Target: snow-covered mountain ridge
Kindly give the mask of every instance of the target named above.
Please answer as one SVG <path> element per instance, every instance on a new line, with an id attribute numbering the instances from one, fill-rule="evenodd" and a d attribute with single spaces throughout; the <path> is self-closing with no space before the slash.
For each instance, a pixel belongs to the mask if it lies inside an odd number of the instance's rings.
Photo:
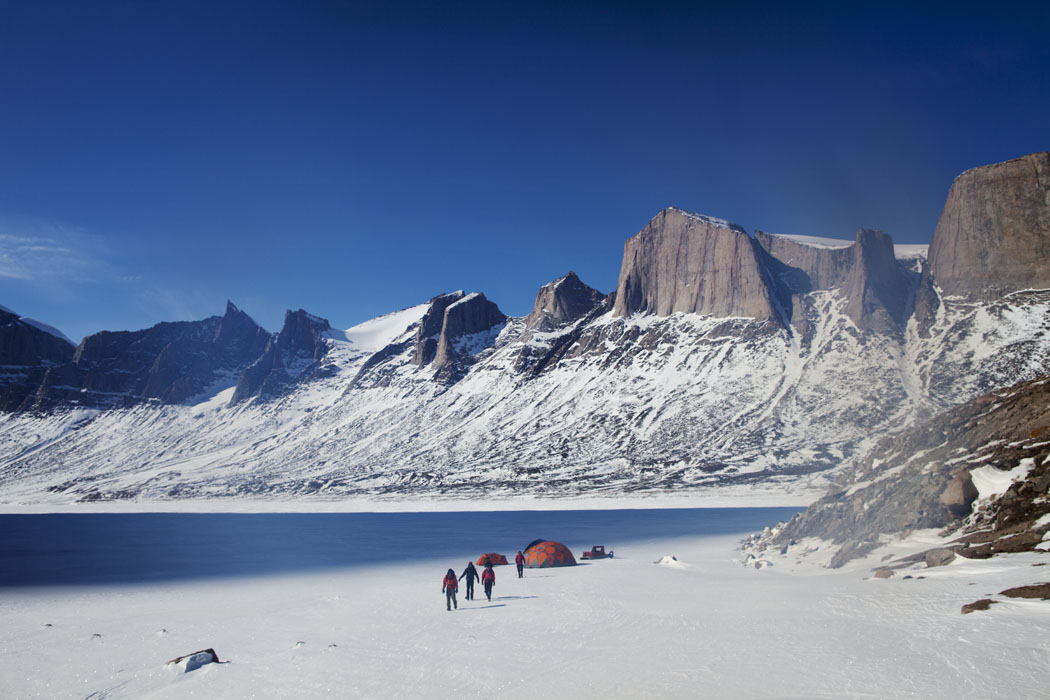
<path id="1" fill-rule="evenodd" d="M 455 292 L 342 332 L 303 310 L 288 313 L 282 331 L 268 336 L 231 303 L 224 317 L 84 340 L 72 360 L 15 365 L 6 358 L 0 436 L 0 483 L 7 503 L 233 497 L 342 499 L 347 497 L 623 494 L 677 491 L 815 495 L 877 440 L 991 389 L 1050 372 L 1050 291 L 1041 259 L 1015 261 L 998 277 L 981 268 L 981 247 L 947 245 L 946 235 L 997 246 L 995 230 L 974 235 L 939 225 L 927 262 L 915 266 L 914 249 L 897 258 L 890 236 L 866 229 L 839 245 L 760 233 L 752 238 L 736 225 L 671 208 L 627 242 L 617 291 L 604 296 L 571 274 L 541 288 L 529 317 L 508 318 L 481 293 Z M 979 181 L 967 198 L 950 197 L 943 219 L 996 227 L 999 219 L 978 220 L 957 208 L 1017 207 L 999 166 L 988 166 L 993 201 L 981 200 Z M 1049 232 L 1009 225 L 1010 249 L 1034 245 Z M 950 269 L 956 293 L 946 296 L 930 268 Z M 995 285 L 966 287 L 956 275 L 965 268 Z M 953 254 L 976 259 L 945 262 Z M 1047 153 L 1026 157 L 1043 164 Z"/>

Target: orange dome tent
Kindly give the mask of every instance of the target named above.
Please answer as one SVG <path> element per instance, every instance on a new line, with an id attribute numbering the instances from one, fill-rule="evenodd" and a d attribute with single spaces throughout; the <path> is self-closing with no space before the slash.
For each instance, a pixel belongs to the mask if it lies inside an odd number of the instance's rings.
<path id="1" fill-rule="evenodd" d="M 530 546 L 525 553 L 525 566 L 531 568 L 538 568 L 568 566 L 572 566 L 577 564 L 570 550 L 560 543 L 549 541 L 542 541 Z"/>
<path id="2" fill-rule="evenodd" d="M 488 553 L 480 556 L 478 560 L 474 563 L 479 566 L 483 566 L 487 563 L 494 565 L 508 565 L 508 560 L 504 555 L 497 553 Z"/>

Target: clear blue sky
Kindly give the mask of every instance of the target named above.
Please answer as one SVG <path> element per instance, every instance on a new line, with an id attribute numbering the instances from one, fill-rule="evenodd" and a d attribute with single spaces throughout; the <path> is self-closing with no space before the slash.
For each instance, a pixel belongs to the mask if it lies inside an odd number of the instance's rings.
<path id="1" fill-rule="evenodd" d="M 912 4 L 458 2 L 17 2 L 0 0 L 0 304 L 59 328 L 75 340 L 98 330 L 124 330 L 221 314 L 229 297 L 269 330 L 278 330 L 285 309 L 304 308 L 342 328 L 458 288 L 483 292 L 510 315 L 527 314 L 538 287 L 572 269 L 602 292 L 615 288 L 624 241 L 668 204 L 724 218 L 756 230 L 850 238 L 859 226 L 885 229 L 897 242 L 928 243 L 952 178 L 967 168 L 1050 149 L 1050 3 Z"/>

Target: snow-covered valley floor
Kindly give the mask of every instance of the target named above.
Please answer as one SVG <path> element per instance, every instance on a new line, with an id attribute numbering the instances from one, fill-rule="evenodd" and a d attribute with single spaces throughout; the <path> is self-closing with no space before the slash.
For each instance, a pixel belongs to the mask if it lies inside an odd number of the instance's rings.
<path id="1" fill-rule="evenodd" d="M 871 578 L 871 559 L 834 572 L 789 557 L 761 570 L 741 565 L 740 539 L 783 513 L 783 509 L 712 509 L 705 511 L 389 514 L 359 521 L 356 532 L 329 528 L 323 519 L 286 528 L 276 519 L 253 538 L 216 531 L 204 538 L 195 528 L 214 524 L 206 519 L 173 531 L 171 540 L 131 554 L 120 567 L 140 556 L 163 562 L 156 580 L 89 585 L 92 572 L 73 560 L 66 573 L 81 585 L 6 586 L 0 589 L 0 698 L 530 698 L 1046 698 L 1050 653 L 1050 603 L 998 597 L 1005 588 L 1050 580 L 1047 554 L 1024 555 L 903 572 L 888 580 Z M 499 566 L 493 600 L 464 601 L 461 587 L 458 610 L 447 613 L 439 582 L 450 566 L 458 573 L 484 550 L 512 555 L 537 536 L 561 540 L 576 554 L 599 542 L 615 550 L 616 557 L 570 568 L 529 570 L 518 580 L 512 566 Z M 306 554 L 296 567 L 238 576 L 224 574 L 239 565 L 250 574 L 270 537 L 282 549 L 299 539 Z M 166 660 L 211 646 L 223 661 L 184 674 L 165 666 Z M 962 615 L 959 606 L 987 596 L 1000 601 L 988 611 Z M 3 566 L 16 566 L 17 543 L 7 543 Z M 331 556 L 342 545 L 350 555 L 342 565 Z M 677 562 L 653 563 L 670 554 Z"/>

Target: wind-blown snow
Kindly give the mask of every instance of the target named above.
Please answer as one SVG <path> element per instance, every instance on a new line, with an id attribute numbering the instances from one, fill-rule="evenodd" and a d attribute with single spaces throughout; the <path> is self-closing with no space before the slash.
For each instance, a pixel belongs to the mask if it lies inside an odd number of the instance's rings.
<path id="1" fill-rule="evenodd" d="M 369 320 L 348 329 L 342 333 L 342 338 L 352 343 L 355 350 L 371 353 L 377 352 L 394 341 L 405 332 L 408 327 L 418 322 L 428 310 L 428 304 L 422 304 Z"/>
<path id="2" fill-rule="evenodd" d="M 910 260 L 917 259 L 924 260 L 928 258 L 929 244 L 894 244 L 894 250 L 896 259 L 901 260 Z"/>
<path id="3" fill-rule="evenodd" d="M 847 248 L 853 245 L 855 241 L 803 235 L 789 234 L 771 234 L 771 235 L 789 240 L 807 246 L 826 249 L 836 249 Z"/>

